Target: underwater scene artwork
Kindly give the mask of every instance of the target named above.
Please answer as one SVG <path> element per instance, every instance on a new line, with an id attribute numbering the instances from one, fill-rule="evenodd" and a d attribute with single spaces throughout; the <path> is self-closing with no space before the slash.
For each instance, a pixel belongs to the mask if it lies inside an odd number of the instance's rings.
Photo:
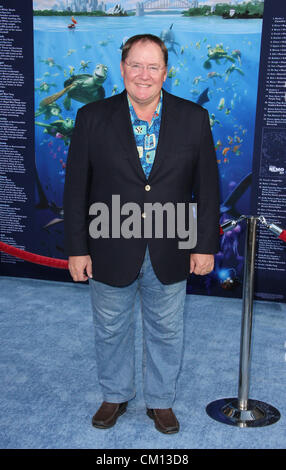
<path id="1" fill-rule="evenodd" d="M 105 17 L 34 16 L 35 123 L 35 143 L 37 232 L 42 254 L 58 258 L 65 258 L 63 232 L 63 192 L 68 148 L 77 110 L 86 103 L 119 93 L 124 89 L 119 67 L 122 47 L 127 38 L 135 34 L 150 33 L 161 36 L 169 50 L 168 76 L 164 86 L 167 91 L 200 104 L 208 110 L 216 151 L 220 177 L 221 201 L 221 223 L 229 219 L 237 219 L 240 214 L 249 214 L 252 164 L 262 23 L 262 19 L 224 19 L 218 16 L 206 17 L 184 17 L 180 11 L 167 14 L 156 13 L 139 16 Z M 244 258 L 244 223 L 221 236 L 221 250 L 216 256 L 215 270 L 208 276 L 191 276 L 187 289 L 189 293 L 228 296 L 241 296 Z"/>

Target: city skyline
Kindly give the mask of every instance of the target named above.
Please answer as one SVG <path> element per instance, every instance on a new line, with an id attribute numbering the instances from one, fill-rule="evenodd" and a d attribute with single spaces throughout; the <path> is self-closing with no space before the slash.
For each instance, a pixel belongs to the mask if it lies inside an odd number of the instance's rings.
<path id="1" fill-rule="evenodd" d="M 53 9 L 61 9 L 66 10 L 69 6 L 72 11 L 92 11 L 97 8 L 98 4 L 113 4 L 120 3 L 123 7 L 127 5 L 130 6 L 131 4 L 135 6 L 138 0 L 120 0 L 112 2 L 113 1 L 99 0 L 34 0 L 34 9 L 38 10 Z M 226 3 L 234 5 L 243 3 L 248 0 L 199 0 L 198 2 L 199 6 L 206 5 L 211 5 L 213 6 L 219 3 Z M 265 0 L 258 0 L 262 2 Z M 189 1 L 192 3 L 192 0 Z"/>

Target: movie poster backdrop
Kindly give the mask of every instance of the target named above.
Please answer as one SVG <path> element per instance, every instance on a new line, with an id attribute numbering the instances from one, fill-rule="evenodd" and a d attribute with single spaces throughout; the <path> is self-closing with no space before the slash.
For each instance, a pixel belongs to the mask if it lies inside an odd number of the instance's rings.
<path id="1" fill-rule="evenodd" d="M 286 93 L 285 58 L 285 17 L 279 1 L 265 1 L 265 18 L 242 18 L 214 15 L 184 16 L 189 2 L 182 2 L 180 7 L 174 7 L 171 0 L 166 10 L 158 0 L 139 3 L 123 0 L 119 6 L 83 0 L 79 2 L 48 0 L 0 0 L 0 193 L 1 241 L 34 253 L 58 259 L 65 259 L 63 225 L 63 193 L 67 153 L 77 110 L 86 103 L 120 93 L 124 88 L 119 66 L 122 47 L 127 38 L 135 34 L 147 32 L 161 36 L 169 50 L 168 75 L 164 87 L 167 91 L 200 104 L 208 110 L 219 167 L 221 192 L 221 224 L 230 219 L 236 219 L 242 214 L 263 214 L 274 222 L 286 225 L 282 200 L 285 208 L 285 97 L 282 92 Z M 216 256 L 215 270 L 208 276 L 190 276 L 187 286 L 188 293 L 235 297 L 241 297 L 244 259 L 245 222 L 241 222 L 234 229 L 222 235 L 220 252 Z M 259 234 L 259 252 L 257 258 L 257 297 L 285 301 L 285 294 L 282 280 L 286 272 L 285 247 L 270 232 L 260 229 Z M 38 265 L 1 253 L 1 275 L 71 281 L 68 271 Z M 72 5 L 88 11 L 95 3 L 99 12 L 92 16 L 85 13 L 75 14 Z M 70 4 L 71 12 L 64 15 L 59 11 Z M 284 52 L 277 44 L 284 39 Z M 275 94 L 280 85 L 285 87 L 280 94 Z M 284 76 L 283 86 L 279 75 L 279 70 Z M 276 113 L 279 100 L 280 118 Z M 50 10 L 41 15 L 39 10 Z M 274 196 L 275 204 L 269 204 Z"/>

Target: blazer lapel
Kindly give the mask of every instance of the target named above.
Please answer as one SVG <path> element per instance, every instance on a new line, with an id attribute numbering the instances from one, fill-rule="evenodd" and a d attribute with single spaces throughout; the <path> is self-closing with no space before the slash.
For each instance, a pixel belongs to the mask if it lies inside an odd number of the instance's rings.
<path id="1" fill-rule="evenodd" d="M 128 160 L 140 177 L 146 180 L 146 177 L 139 158 L 135 139 L 132 127 L 128 103 L 126 89 L 121 94 L 121 99 L 120 103 L 114 111 L 112 118 L 112 124 L 117 135 L 118 140 L 120 144 L 124 149 L 125 153 L 124 155 Z"/>
<path id="2" fill-rule="evenodd" d="M 164 161 L 164 156 L 166 152 L 169 153 L 173 150 L 174 140 L 174 135 L 176 132 L 176 108 L 172 100 L 172 96 L 168 93 L 163 90 L 163 100 L 161 121 L 160 128 L 159 137 L 156 152 L 155 159 L 149 176 L 149 180 L 155 176 L 156 176 L 161 166 Z"/>

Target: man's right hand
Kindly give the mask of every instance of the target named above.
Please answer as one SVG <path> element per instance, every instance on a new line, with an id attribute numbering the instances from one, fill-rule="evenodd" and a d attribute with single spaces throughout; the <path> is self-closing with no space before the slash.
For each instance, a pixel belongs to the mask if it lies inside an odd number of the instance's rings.
<path id="1" fill-rule="evenodd" d="M 68 263 L 68 265 L 69 271 L 72 277 L 75 282 L 84 281 L 88 280 L 88 278 L 92 277 L 92 264 L 91 259 L 89 255 L 86 255 L 82 256 L 69 256 Z M 86 270 L 87 276 L 85 273 Z"/>

